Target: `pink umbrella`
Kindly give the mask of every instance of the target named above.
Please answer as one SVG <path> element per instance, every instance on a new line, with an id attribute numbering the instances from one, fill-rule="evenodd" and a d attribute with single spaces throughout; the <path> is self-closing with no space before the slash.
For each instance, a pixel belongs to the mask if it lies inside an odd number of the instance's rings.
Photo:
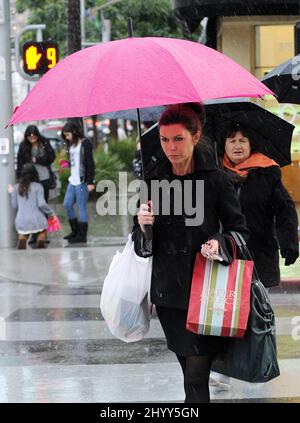
<path id="1" fill-rule="evenodd" d="M 88 116 L 107 112 L 161 105 L 199 101 L 203 102 L 212 99 L 235 97 L 260 97 L 266 94 L 274 94 L 268 88 L 246 70 L 223 54 L 198 43 L 179 39 L 150 37 L 140 38 L 130 38 L 104 43 L 77 52 L 62 60 L 42 77 L 14 113 L 9 123 L 14 124 L 20 122 L 46 119 Z"/>

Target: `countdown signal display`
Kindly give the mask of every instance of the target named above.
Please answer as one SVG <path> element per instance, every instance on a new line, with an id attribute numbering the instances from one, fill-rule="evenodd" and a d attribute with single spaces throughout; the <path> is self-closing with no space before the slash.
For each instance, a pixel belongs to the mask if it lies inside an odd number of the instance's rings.
<path id="1" fill-rule="evenodd" d="M 55 42 L 50 41 L 40 42 L 33 41 L 29 41 L 23 44 L 23 69 L 25 73 L 30 75 L 39 74 L 43 74 L 56 65 L 59 59 L 58 44 Z"/>

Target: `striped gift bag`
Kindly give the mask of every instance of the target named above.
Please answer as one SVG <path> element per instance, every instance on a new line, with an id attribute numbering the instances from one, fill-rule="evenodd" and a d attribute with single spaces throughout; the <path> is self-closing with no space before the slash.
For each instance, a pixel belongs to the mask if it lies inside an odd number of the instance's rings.
<path id="1" fill-rule="evenodd" d="M 194 267 L 186 327 L 186 329 L 197 334 L 228 337 L 243 337 L 246 330 L 250 308 L 250 292 L 253 268 L 253 261 L 240 260 L 234 259 L 231 265 L 225 266 L 216 261 L 210 261 L 204 258 L 201 253 L 197 253 Z"/>

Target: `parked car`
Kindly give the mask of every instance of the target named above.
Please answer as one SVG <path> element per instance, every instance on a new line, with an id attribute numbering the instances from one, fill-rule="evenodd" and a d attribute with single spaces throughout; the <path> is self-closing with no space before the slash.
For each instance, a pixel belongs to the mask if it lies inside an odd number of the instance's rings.
<path id="1" fill-rule="evenodd" d="M 61 132 L 63 127 L 62 125 L 60 126 L 50 126 L 40 127 L 40 131 L 42 135 L 50 140 L 50 144 L 51 144 L 55 151 L 59 151 L 62 147 L 62 143 Z"/>

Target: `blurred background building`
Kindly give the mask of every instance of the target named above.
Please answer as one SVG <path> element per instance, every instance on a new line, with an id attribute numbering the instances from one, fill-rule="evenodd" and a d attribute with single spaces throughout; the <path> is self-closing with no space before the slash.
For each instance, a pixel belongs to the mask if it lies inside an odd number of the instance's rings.
<path id="1" fill-rule="evenodd" d="M 173 6 L 175 15 L 187 33 L 193 33 L 201 24 L 205 32 L 202 37 L 206 40 L 206 44 L 229 56 L 260 79 L 271 70 L 283 62 L 293 57 L 295 53 L 294 29 L 296 22 L 300 20 L 300 0 L 295 0 L 173 0 Z M 271 111 L 279 115 L 295 125 L 292 147 L 292 165 L 282 168 L 283 180 L 294 201 L 300 202 L 300 105 L 280 104 L 273 98 L 259 103 Z"/>

